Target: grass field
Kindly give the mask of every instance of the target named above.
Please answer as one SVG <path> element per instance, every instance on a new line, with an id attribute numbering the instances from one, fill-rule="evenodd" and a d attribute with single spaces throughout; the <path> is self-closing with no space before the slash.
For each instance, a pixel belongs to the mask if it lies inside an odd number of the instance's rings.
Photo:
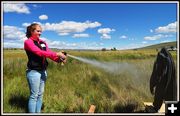
<path id="1" fill-rule="evenodd" d="M 154 62 L 156 58 L 157 52 L 156 50 L 135 50 L 113 51 L 71 51 L 67 51 L 67 53 L 72 55 L 90 59 L 94 59 L 98 61 L 127 63 L 132 65 L 138 70 L 135 76 L 131 75 L 131 70 L 127 70 L 117 75 L 112 74 L 92 65 L 84 63 L 75 59 L 69 58 L 66 64 L 62 66 L 48 59 L 49 65 L 47 72 L 48 72 L 48 78 L 46 83 L 44 97 L 43 102 L 44 106 L 42 112 L 47 113 L 87 113 L 91 104 L 96 106 L 95 113 L 107 113 L 130 112 L 138 112 L 144 109 L 143 103 L 144 101 L 153 102 L 153 96 L 150 92 L 149 87 L 149 81 L 152 71 Z M 27 113 L 27 106 L 29 91 L 25 74 L 26 71 L 27 57 L 24 50 L 4 50 L 3 53 L 3 110 L 4 113 Z M 177 55 L 176 51 L 170 51 L 173 57 L 176 64 L 177 64 Z"/>

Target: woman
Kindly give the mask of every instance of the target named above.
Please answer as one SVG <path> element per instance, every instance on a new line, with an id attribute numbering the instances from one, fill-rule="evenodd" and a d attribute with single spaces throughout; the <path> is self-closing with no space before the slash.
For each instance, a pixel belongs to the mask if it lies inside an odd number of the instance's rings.
<path id="1" fill-rule="evenodd" d="M 66 62 L 66 56 L 61 52 L 54 52 L 49 49 L 48 46 L 45 41 L 41 40 L 40 38 L 41 32 L 42 34 L 42 29 L 40 25 L 36 23 L 34 23 L 27 27 L 26 37 L 28 38 L 28 39 L 24 41 L 24 48 L 28 57 L 27 69 L 26 74 L 30 90 L 30 95 L 28 105 L 28 111 L 31 113 L 40 113 L 41 111 L 43 95 L 45 83 L 47 77 L 47 73 L 46 71 L 48 64 L 46 58 L 50 58 L 52 60 L 59 63 L 60 59 L 65 59 L 61 62 Z"/>

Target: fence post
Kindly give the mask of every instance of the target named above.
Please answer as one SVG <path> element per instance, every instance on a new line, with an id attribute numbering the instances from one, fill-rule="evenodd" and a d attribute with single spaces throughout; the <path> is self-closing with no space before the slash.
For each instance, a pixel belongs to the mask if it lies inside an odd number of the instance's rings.
<path id="1" fill-rule="evenodd" d="M 95 105 L 91 105 L 89 110 L 88 113 L 94 113 L 95 111 Z"/>

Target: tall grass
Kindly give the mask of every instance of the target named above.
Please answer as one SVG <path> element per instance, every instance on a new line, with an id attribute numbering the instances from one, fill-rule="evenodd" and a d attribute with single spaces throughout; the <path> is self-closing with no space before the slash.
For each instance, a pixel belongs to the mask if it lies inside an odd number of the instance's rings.
<path id="1" fill-rule="evenodd" d="M 69 58 L 65 66 L 61 66 L 61 65 L 51 61 L 48 59 L 49 64 L 47 72 L 48 72 L 48 76 L 46 84 L 43 102 L 44 106 L 42 112 L 47 113 L 87 113 L 90 105 L 94 104 L 96 108 L 95 112 L 99 113 L 132 112 L 137 112 L 143 109 L 143 102 L 146 101 L 153 102 L 153 95 L 150 94 L 149 87 L 149 81 L 152 71 L 154 61 L 156 57 L 157 53 L 156 51 L 137 51 L 90 51 L 66 51 L 70 54 L 100 61 L 123 62 L 127 62 L 133 64 L 138 70 L 138 75 L 134 77 L 129 75 L 130 71 L 124 72 L 118 75 L 114 75 L 106 72 L 103 70 L 88 64 L 79 61 L 71 58 Z M 29 93 L 29 90 L 25 74 L 27 61 L 27 57 L 24 51 L 18 50 L 4 50 L 3 61 L 3 113 L 27 113 L 27 105 Z M 172 53 L 175 60 L 176 62 L 176 53 Z"/>

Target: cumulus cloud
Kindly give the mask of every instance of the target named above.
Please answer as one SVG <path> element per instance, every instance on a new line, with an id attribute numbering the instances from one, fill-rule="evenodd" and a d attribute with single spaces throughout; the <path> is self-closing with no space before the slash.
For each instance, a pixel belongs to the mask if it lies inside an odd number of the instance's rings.
<path id="1" fill-rule="evenodd" d="M 63 21 L 59 23 L 49 23 L 41 24 L 42 27 L 44 31 L 55 31 L 55 32 L 59 34 L 57 35 L 68 35 L 72 33 L 77 33 L 84 32 L 86 29 L 91 28 L 95 28 L 100 26 L 102 25 L 98 22 L 91 22 L 89 21 L 83 22 L 67 21 Z"/>
<path id="2" fill-rule="evenodd" d="M 7 41 L 3 42 L 3 47 L 6 48 L 23 48 L 24 46 L 23 41 L 17 41 L 19 40 L 15 41 Z"/>
<path id="3" fill-rule="evenodd" d="M 25 40 L 26 39 L 25 32 L 23 32 L 21 28 L 18 28 L 14 26 L 10 26 L 6 25 L 2 28 L 4 28 L 3 31 L 3 35 L 4 39 L 8 40 L 7 39 L 13 40 L 11 39 L 16 40 L 14 39 L 18 40 L 17 39 L 21 40 Z"/>
<path id="4" fill-rule="evenodd" d="M 166 26 L 162 26 L 157 28 L 156 30 L 155 28 L 155 32 L 160 33 L 173 33 L 177 32 L 177 22 L 173 22 L 175 23 L 171 23 Z"/>
<path id="5" fill-rule="evenodd" d="M 63 36 L 68 35 L 74 33 L 80 33 L 86 31 L 87 29 L 94 28 L 101 26 L 101 23 L 97 22 L 93 22 L 87 21 L 83 22 L 67 21 L 63 21 L 59 23 L 47 23 L 43 24 L 39 22 L 33 22 L 33 23 L 37 23 L 41 25 L 44 32 L 45 31 L 53 31 L 57 33 L 58 35 Z M 24 23 L 23 22 L 22 26 L 26 27 L 32 23 Z M 86 35 L 79 35 L 82 36 L 88 36 Z"/>
<path id="6" fill-rule="evenodd" d="M 165 40 L 163 41 L 159 42 L 161 43 L 166 43 L 171 41 L 169 40 Z"/>
<path id="7" fill-rule="evenodd" d="M 48 43 L 49 48 L 53 48 L 66 49 L 101 49 L 103 44 L 104 43 L 99 43 L 95 42 L 89 43 L 84 42 L 76 43 L 69 43 L 62 41 L 54 41 L 50 39 L 44 38 L 40 38 L 42 39 Z"/>
<path id="8" fill-rule="evenodd" d="M 99 30 L 98 28 L 98 33 L 102 34 L 101 38 L 104 39 L 111 39 L 111 37 L 112 36 L 108 35 L 109 34 L 113 31 L 115 31 L 115 29 L 105 28 L 100 28 Z"/>
<path id="9" fill-rule="evenodd" d="M 102 49 L 103 43 L 93 42 L 89 43 L 85 42 L 80 42 L 82 43 L 77 43 L 75 50 L 76 49 Z"/>
<path id="10" fill-rule="evenodd" d="M 3 6 L 4 4 L 4 9 L 3 7 L 4 12 L 13 12 L 22 13 L 29 14 L 30 13 L 29 9 L 25 4 L 21 3 L 4 3 Z"/>
<path id="11" fill-rule="evenodd" d="M 58 35 L 63 36 L 69 35 L 70 34 L 65 32 L 63 33 L 58 33 Z"/>
<path id="12" fill-rule="evenodd" d="M 89 21 L 83 22 L 67 21 L 63 21 L 59 23 L 49 23 L 41 24 L 44 31 L 48 30 L 49 31 L 54 31 L 58 33 L 60 35 L 69 35 L 71 33 L 77 33 L 84 32 L 86 29 L 91 28 L 95 28 L 100 26 L 102 25 L 98 22 L 91 22 Z"/>
<path id="13" fill-rule="evenodd" d="M 147 36 L 143 38 L 146 40 L 157 40 L 163 38 L 167 38 L 175 36 L 174 35 L 177 31 L 177 22 L 173 22 L 175 23 L 171 23 L 166 26 L 161 26 L 155 29 L 154 31 L 151 29 L 150 30 L 151 34 L 153 32 L 156 32 L 156 35 L 151 36 Z"/>
<path id="14" fill-rule="evenodd" d="M 122 39 L 126 39 L 128 37 L 124 35 L 123 35 L 119 37 Z"/>
<path id="15" fill-rule="evenodd" d="M 75 34 L 74 33 L 73 38 L 85 38 L 89 37 L 89 34 Z"/>
<path id="16" fill-rule="evenodd" d="M 98 28 L 98 33 L 104 34 L 105 32 L 107 34 L 113 31 L 115 31 L 115 29 L 105 28 L 100 28 L 99 30 Z"/>
<path id="17" fill-rule="evenodd" d="M 150 30 L 151 34 L 153 31 L 151 28 Z"/>
<path id="18" fill-rule="evenodd" d="M 33 4 L 33 6 L 32 4 L 33 8 L 40 8 L 41 6 L 37 4 Z"/>
<path id="19" fill-rule="evenodd" d="M 3 40 L 4 38 L 3 47 L 6 48 L 23 48 L 23 43 L 25 39 L 28 39 L 25 36 L 24 32 L 21 31 L 23 30 L 14 26 L 4 26 L 4 35 Z M 51 39 L 43 37 L 41 37 L 41 39 L 47 42 L 50 49 L 51 48 L 68 49 L 101 49 L 103 44 L 104 43 L 99 43 L 95 42 L 89 43 L 84 42 L 76 43 L 72 43 L 61 41 L 55 41 Z"/>
<path id="20" fill-rule="evenodd" d="M 41 20 L 47 20 L 48 18 L 48 16 L 46 15 L 40 15 L 39 18 Z"/>
<path id="21" fill-rule="evenodd" d="M 23 23 L 22 26 L 26 28 L 28 28 L 26 27 L 32 24 L 32 23 L 36 23 L 40 25 L 43 25 L 39 22 L 34 22 L 30 23 Z"/>
<path id="22" fill-rule="evenodd" d="M 6 48 L 23 48 L 24 44 L 23 42 L 27 39 L 25 35 L 24 29 L 16 27 L 17 26 L 13 26 L 5 25 L 3 28 L 3 47 Z M 51 39 L 43 37 L 41 37 L 41 39 L 47 42 L 50 49 L 51 48 L 68 49 L 101 49 L 103 44 L 104 43 L 99 43 L 95 42 L 89 43 L 84 42 L 76 43 L 71 43 L 67 42 L 69 43 L 62 41 L 55 41 Z M 86 34 L 77 34 L 74 36 L 78 37 L 77 36 L 81 37 L 79 36 L 83 36 L 86 37 L 90 35 Z M 22 25 L 26 26 L 30 24 L 29 23 L 25 23 Z"/>
<path id="23" fill-rule="evenodd" d="M 146 41 L 142 41 L 143 44 L 146 44 L 148 42 Z"/>
<path id="24" fill-rule="evenodd" d="M 3 47 L 6 48 L 22 48 L 24 44 L 23 45 L 24 40 L 25 40 L 27 39 L 25 33 L 22 28 L 17 28 L 19 27 L 5 25 L 4 27 L 3 25 Z"/>
<path id="25" fill-rule="evenodd" d="M 144 37 L 145 40 L 157 40 L 163 38 L 172 37 L 172 35 L 168 35 L 158 34 L 159 35 L 149 36 Z"/>
<path id="26" fill-rule="evenodd" d="M 26 27 L 30 25 L 30 23 L 23 23 L 22 26 Z"/>
<path id="27" fill-rule="evenodd" d="M 102 34 L 101 38 L 104 39 L 111 39 L 111 36 L 105 33 L 103 34 Z"/>

